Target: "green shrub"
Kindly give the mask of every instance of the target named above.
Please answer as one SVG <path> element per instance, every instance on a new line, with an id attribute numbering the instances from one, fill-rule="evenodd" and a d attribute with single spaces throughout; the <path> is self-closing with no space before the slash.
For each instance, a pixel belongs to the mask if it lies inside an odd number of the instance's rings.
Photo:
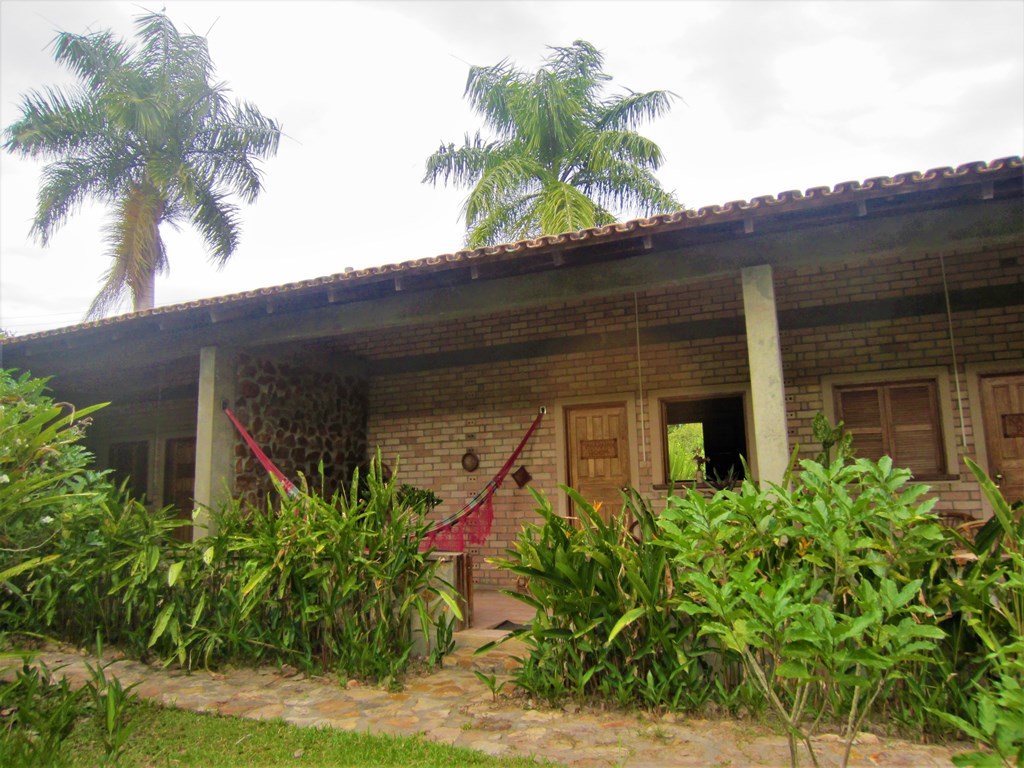
<path id="1" fill-rule="evenodd" d="M 379 456 L 362 479 L 354 477 L 349 493 L 338 493 L 330 500 L 303 493 L 259 509 L 245 509 L 235 502 L 212 514 L 217 533 L 196 543 L 197 556 L 185 562 L 190 573 L 177 582 L 196 595 L 183 642 L 190 665 L 227 659 L 295 664 L 305 669 L 333 669 L 344 675 L 392 682 L 407 668 L 416 627 L 428 635 L 435 622 L 430 601 L 442 600 L 455 609 L 450 589 L 434 582 L 438 564 L 418 549 L 429 524 L 423 522 L 423 496 L 407 504 L 393 479 L 382 479 Z M 357 493 L 363 483 L 368 492 Z"/>
<path id="2" fill-rule="evenodd" d="M 976 463 L 967 461 L 994 513 L 973 541 L 962 542 L 970 548 L 965 564 L 945 584 L 950 594 L 951 620 L 968 649 L 956 670 L 965 688 L 961 707 L 932 708 L 933 713 L 977 741 L 985 750 L 955 756 L 954 763 L 966 766 L 1024 765 L 1024 634 L 1024 511 L 1012 509 L 995 484 Z"/>
<path id="3" fill-rule="evenodd" d="M 637 494 L 631 492 L 629 500 L 636 524 L 631 528 L 626 516 L 615 516 L 606 525 L 590 503 L 573 490 L 567 489 L 582 524 L 576 526 L 554 512 L 545 498 L 534 492 L 544 524 L 523 529 L 508 559 L 497 560 L 498 565 L 527 580 L 529 594 L 507 593 L 537 609 L 531 627 L 515 633 L 530 649 L 514 679 L 519 686 L 553 703 L 567 694 L 579 697 L 595 696 L 621 703 L 682 708 L 695 706 L 707 696 L 710 683 L 705 678 L 694 625 L 682 614 L 669 608 L 675 582 L 668 550 L 657 543 L 656 516 Z"/>
<path id="4" fill-rule="evenodd" d="M 98 636 L 135 656 L 156 655 L 191 667 L 197 664 L 287 662 L 308 669 L 333 669 L 344 675 L 393 682 L 408 666 L 415 630 L 442 638 L 450 636 L 452 622 L 434 608 L 442 600 L 458 614 L 449 586 L 435 583 L 436 563 L 418 550 L 427 527 L 424 510 L 437 499 L 430 492 L 398 486 L 393 478 L 383 479 L 379 456 L 361 476 L 355 475 L 349 492 L 327 499 L 304 491 L 256 509 L 233 502 L 210 512 L 217 533 L 194 543 L 181 543 L 172 533 L 181 524 L 170 508 L 152 511 L 88 467 L 90 456 L 80 445 L 86 412 L 54 404 L 43 394 L 45 382 L 4 373 L 0 381 L 0 540 L 0 623 L 7 632 L 47 635 L 85 645 Z M 448 649 L 440 647 L 430 657 L 436 662 Z"/>
<path id="5" fill-rule="evenodd" d="M 70 404 L 56 404 L 45 393 L 47 379 L 34 379 L 28 373 L 16 377 L 16 372 L 0 369 L 0 554 L 0 597 L 9 587 L 8 580 L 50 560 L 46 549 L 54 534 L 53 523 L 89 501 L 93 495 L 89 486 L 78 482 L 92 457 L 79 443 L 90 413 L 104 406 L 99 405 L 76 411 Z"/>
<path id="6" fill-rule="evenodd" d="M 658 516 L 633 492 L 627 496 L 623 514 L 605 525 L 581 496 L 567 488 L 581 523 L 575 528 L 538 496 L 543 524 L 526 528 L 501 566 L 528 580 L 530 594 L 519 597 L 537 610 L 534 626 L 517 634 L 530 649 L 515 682 L 535 694 L 553 701 L 566 694 L 595 695 L 624 704 L 695 708 L 708 699 L 725 708 L 765 706 L 780 716 L 792 738 L 793 751 L 823 721 L 838 725 L 851 741 L 870 710 L 912 666 L 931 663 L 943 634 L 925 592 L 933 587 L 952 546 L 932 510 L 935 500 L 924 500 L 925 486 L 910 484 L 910 472 L 894 468 L 887 457 L 877 462 L 842 457 L 828 465 L 808 460 L 787 485 L 759 488 L 747 479 L 738 491 L 722 490 L 709 499 L 694 490 L 670 498 Z"/>

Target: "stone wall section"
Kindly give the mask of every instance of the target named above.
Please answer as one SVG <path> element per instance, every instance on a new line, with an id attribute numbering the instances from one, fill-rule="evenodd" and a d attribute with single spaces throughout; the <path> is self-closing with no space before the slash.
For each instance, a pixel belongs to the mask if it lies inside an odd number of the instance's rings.
<path id="1" fill-rule="evenodd" d="M 239 359 L 236 415 L 270 459 L 295 483 L 303 475 L 313 489 L 320 490 L 319 463 L 324 465 L 324 489 L 327 495 L 347 485 L 354 469 L 364 463 L 367 457 L 367 402 L 366 383 L 361 378 L 316 371 L 242 354 Z M 274 492 L 273 482 L 239 435 L 235 448 L 236 489 L 246 502 L 257 502 Z"/>

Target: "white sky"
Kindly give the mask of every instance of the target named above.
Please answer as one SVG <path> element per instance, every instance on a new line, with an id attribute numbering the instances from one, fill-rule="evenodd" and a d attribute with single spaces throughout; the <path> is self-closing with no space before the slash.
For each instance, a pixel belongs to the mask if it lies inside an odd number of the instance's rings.
<path id="1" fill-rule="evenodd" d="M 466 192 L 421 184 L 425 160 L 443 140 L 457 142 L 480 125 L 461 98 L 469 63 L 489 65 L 507 57 L 525 69 L 536 69 L 550 46 L 585 38 L 603 50 L 613 87 L 672 90 L 681 97 L 669 115 L 640 131 L 660 144 L 668 160 L 658 177 L 688 208 L 971 161 L 1024 153 L 1024 0 L 900 2 L 586 2 L 337 2 L 203 2 L 166 0 L 166 11 L 179 30 L 206 34 L 219 79 L 282 124 L 286 135 L 276 157 L 265 162 L 265 190 L 255 205 L 242 208 L 242 241 L 228 267 L 216 272 L 193 231 L 164 231 L 172 271 L 157 282 L 157 304 L 181 302 L 459 250 L 462 242 L 461 202 Z M 103 208 L 85 207 L 42 248 L 28 237 L 41 165 L 0 152 L 0 327 L 21 334 L 80 322 L 108 265 L 102 238 Z M 121 2 L 35 2 L 0 0 L 0 122 L 5 127 L 17 119 L 19 97 L 30 89 L 72 81 L 53 61 L 49 46 L 57 30 L 111 29 L 128 39 L 143 5 Z"/>

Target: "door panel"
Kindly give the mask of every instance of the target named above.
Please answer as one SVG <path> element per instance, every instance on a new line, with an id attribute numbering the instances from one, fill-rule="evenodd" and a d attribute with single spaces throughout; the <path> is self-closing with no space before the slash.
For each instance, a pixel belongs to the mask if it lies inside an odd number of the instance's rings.
<path id="1" fill-rule="evenodd" d="M 625 403 L 569 407 L 565 412 L 569 467 L 568 471 L 569 485 L 596 506 L 600 503 L 599 514 L 607 522 L 612 514 L 618 514 L 622 506 L 621 490 L 631 484 L 628 422 Z"/>
<path id="2" fill-rule="evenodd" d="M 191 522 L 195 476 L 195 437 L 167 439 L 166 444 L 164 484 L 164 504 L 176 506 L 177 516 L 187 521 L 187 525 L 183 525 L 174 530 L 175 537 L 184 541 L 192 541 L 192 526 Z"/>
<path id="3" fill-rule="evenodd" d="M 998 484 L 1004 496 L 1011 504 L 1024 498 L 1024 374 L 987 376 L 981 379 L 982 404 L 988 457 L 988 472 Z"/>

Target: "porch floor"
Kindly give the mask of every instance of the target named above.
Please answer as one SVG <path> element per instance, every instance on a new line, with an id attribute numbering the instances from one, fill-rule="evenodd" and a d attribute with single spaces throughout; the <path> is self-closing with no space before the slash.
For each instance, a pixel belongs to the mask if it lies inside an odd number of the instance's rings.
<path id="1" fill-rule="evenodd" d="M 473 611 L 471 629 L 495 629 L 506 622 L 517 625 L 521 625 L 530 623 L 535 613 L 533 609 L 520 601 L 501 593 L 497 587 L 485 586 L 476 586 L 473 593 Z"/>

